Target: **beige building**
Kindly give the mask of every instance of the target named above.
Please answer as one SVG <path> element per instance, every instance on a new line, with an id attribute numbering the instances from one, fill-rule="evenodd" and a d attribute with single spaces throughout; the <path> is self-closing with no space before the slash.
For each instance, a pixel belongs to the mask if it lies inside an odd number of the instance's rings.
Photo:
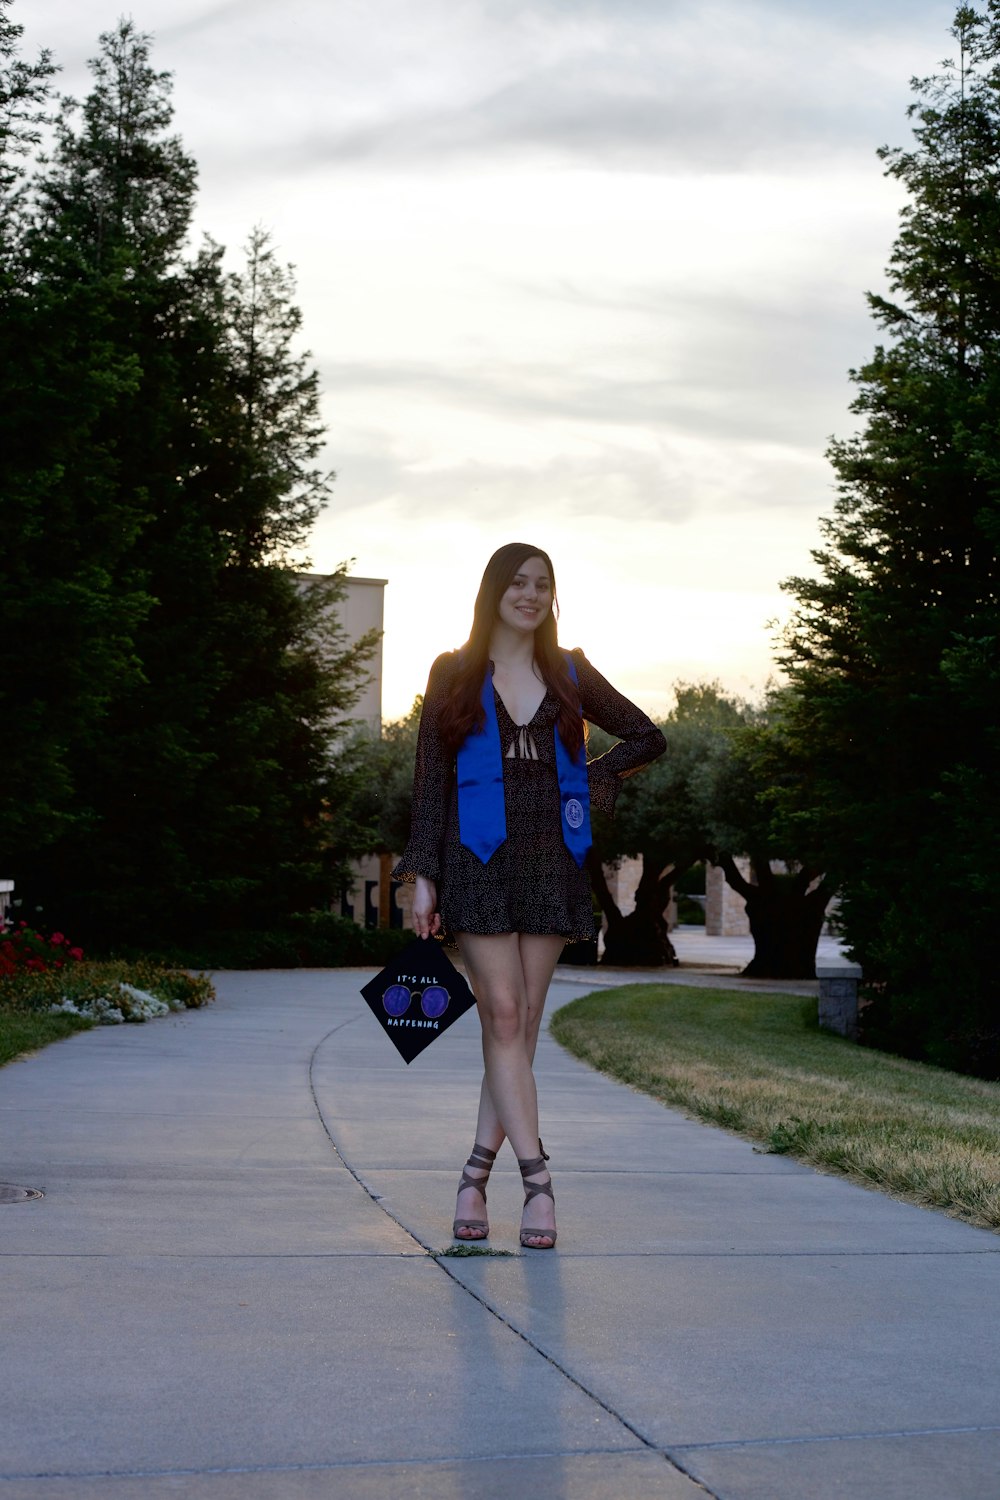
<path id="1" fill-rule="evenodd" d="M 382 641 L 384 590 L 387 583 L 386 579 L 347 576 L 347 591 L 339 612 L 340 621 L 352 643 L 369 631 L 376 630 L 379 634 L 375 653 L 370 664 L 371 678 L 354 711 L 355 716 L 363 719 L 377 732 L 381 730 L 382 714 L 382 670 L 383 656 Z"/>
<path id="2" fill-rule="evenodd" d="M 337 618 L 351 644 L 355 643 L 371 630 L 378 631 L 377 645 L 369 666 L 370 678 L 352 713 L 353 718 L 363 720 L 376 735 L 382 731 L 382 641 L 385 579 L 347 575 L 345 593 L 337 609 Z M 361 925 L 404 925 L 404 911 L 399 899 L 405 888 L 392 885 L 387 876 L 393 862 L 392 857 L 372 855 L 354 862 L 352 887 L 343 893 L 341 912 Z M 303 586 L 307 586 L 310 579 L 325 575 L 301 575 Z M 406 887 L 405 892 L 409 900 L 412 888 Z"/>
<path id="3" fill-rule="evenodd" d="M 370 663 L 370 678 L 353 711 L 353 717 L 362 719 L 377 733 L 381 728 L 382 663 L 383 659 L 382 642 L 385 579 L 361 577 L 346 575 L 346 591 L 336 610 L 337 621 L 345 631 L 349 643 L 354 644 L 371 629 L 379 632 L 376 649 Z M 331 575 L 311 574 L 298 574 L 300 587 L 305 590 L 312 581 L 323 580 Z"/>

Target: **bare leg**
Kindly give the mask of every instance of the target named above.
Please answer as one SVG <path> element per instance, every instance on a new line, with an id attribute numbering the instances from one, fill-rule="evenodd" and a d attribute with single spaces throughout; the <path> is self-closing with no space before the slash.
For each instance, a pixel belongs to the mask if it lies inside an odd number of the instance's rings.
<path id="1" fill-rule="evenodd" d="M 497 1151 L 506 1135 L 520 1159 L 538 1156 L 537 1098 L 531 1069 L 548 985 L 565 940 L 547 935 L 508 934 L 496 936 L 458 934 L 459 947 L 476 995 L 482 1025 L 485 1069 L 476 1138 L 481 1144 Z M 538 1195 L 526 1210 L 526 1227 L 538 1227 L 538 1240 L 549 1240 L 546 1231 L 555 1227 L 552 1200 Z M 459 1194 L 458 1217 L 472 1216 L 478 1196 L 472 1188 Z M 531 1180 L 547 1180 L 542 1172 Z"/>
<path id="2" fill-rule="evenodd" d="M 533 1062 L 546 998 L 553 974 L 564 944 L 565 939 L 519 933 L 518 940 L 527 1006 L 526 1039 L 529 1062 Z M 485 1074 L 482 1083 L 476 1134 L 476 1141 L 498 1152 L 506 1136 L 489 1092 Z"/>

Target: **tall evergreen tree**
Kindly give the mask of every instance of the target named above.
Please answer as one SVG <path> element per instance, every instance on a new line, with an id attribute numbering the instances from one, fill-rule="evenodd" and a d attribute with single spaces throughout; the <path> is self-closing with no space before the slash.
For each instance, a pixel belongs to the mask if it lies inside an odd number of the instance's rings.
<path id="1" fill-rule="evenodd" d="M 37 639 L 53 664 L 41 680 L 43 701 L 50 706 L 61 698 L 52 666 L 77 661 L 85 678 L 91 666 L 88 647 L 102 654 L 94 676 L 95 712 L 78 721 L 72 697 L 57 729 L 65 760 L 70 820 L 54 842 L 36 838 L 20 859 L 28 884 L 92 937 L 142 926 L 142 912 L 163 905 L 150 889 L 180 882 L 182 861 L 175 830 L 204 753 L 197 740 L 211 703 L 211 647 L 197 628 L 219 546 L 214 517 L 187 483 L 203 468 L 211 447 L 198 415 L 218 377 L 216 322 L 203 282 L 220 280 L 217 266 L 183 261 L 196 181 L 194 165 L 169 129 L 169 78 L 149 65 L 149 40 L 124 22 L 100 38 L 92 91 L 80 109 L 67 100 L 60 111 L 51 162 L 36 188 L 35 222 L 29 240 L 32 309 L 29 330 L 43 330 L 32 369 L 31 421 L 25 435 L 22 466 L 31 483 L 45 477 L 39 500 L 39 542 L 64 572 L 68 601 Z M 72 619 L 75 588 L 82 582 L 108 611 Z M 32 577 L 54 592 L 40 562 L 30 564 Z M 48 435 L 49 406 L 55 406 L 55 434 Z M 66 430 L 65 453 L 53 440 Z"/>
<path id="2" fill-rule="evenodd" d="M 50 51 L 44 49 L 33 63 L 19 57 L 19 46 L 24 28 L 10 20 L 11 0 L 0 0 L 0 230 L 5 253 L 12 248 L 13 217 L 27 176 L 30 158 L 41 139 L 41 128 L 49 119 L 51 82 L 56 70 Z"/>
<path id="3" fill-rule="evenodd" d="M 831 446 L 839 493 L 813 577 L 789 581 L 799 605 L 785 640 L 784 662 L 795 688 L 788 725 L 807 766 L 797 796 L 788 796 L 786 810 L 811 829 L 844 886 L 844 927 L 873 994 L 872 1035 L 940 1061 L 1000 1074 L 1000 1019 L 994 955 L 1000 896 L 993 869 L 1000 828 L 996 778 L 1000 668 L 1000 461 L 1000 4 L 991 0 L 983 12 L 960 6 L 951 31 L 959 51 L 934 77 L 914 80 L 914 147 L 882 150 L 887 172 L 909 192 L 888 270 L 890 297 L 869 296 L 872 313 L 887 339 L 852 377 L 859 388 L 853 408 L 864 420 L 860 434 Z"/>
<path id="4" fill-rule="evenodd" d="M 232 474 L 228 503 L 233 519 L 228 529 L 233 561 L 257 563 L 263 559 L 281 560 L 302 546 L 320 510 L 329 499 L 332 476 L 316 467 L 324 432 L 319 413 L 318 373 L 295 347 L 301 328 L 301 313 L 294 303 L 293 268 L 279 264 L 268 233 L 257 227 L 246 244 L 244 269 L 228 278 L 225 291 L 227 365 L 237 427 L 232 451 L 240 456 Z"/>
<path id="5" fill-rule="evenodd" d="M 329 803 L 340 783 L 333 754 L 367 674 L 374 638 L 350 645 L 337 619 L 346 587 L 343 569 L 327 579 L 298 573 L 295 564 L 319 511 L 329 500 L 333 477 L 317 466 L 323 438 L 317 373 L 295 346 L 301 327 L 291 268 L 280 265 L 266 233 L 257 228 L 247 242 L 244 268 L 221 282 L 221 352 L 224 376 L 214 393 L 216 408 L 210 423 L 213 458 L 197 482 L 217 496 L 217 531 L 225 549 L 215 583 L 211 635 L 219 665 L 207 742 L 212 751 L 198 785 L 197 861 L 188 893 L 193 913 L 229 929 L 274 919 L 274 915 L 329 902 L 342 872 L 342 861 L 330 847 Z"/>
<path id="6" fill-rule="evenodd" d="M 51 57 L 45 52 L 34 65 L 17 59 L 20 29 L 10 21 L 5 0 L 0 13 L 0 438 L 0 631 L 6 648 L 0 676 L 0 720 L 3 724 L 3 784 L 0 790 L 0 847 L 6 872 L 19 868 L 24 852 L 49 844 L 58 833 L 88 820 L 74 793 L 71 745 L 86 741 L 120 682 L 133 668 L 130 633 L 144 602 L 136 590 L 115 581 L 115 569 L 134 538 L 133 508 L 113 506 L 114 465 L 103 430 L 135 382 L 135 362 L 108 339 L 105 318 L 88 280 L 72 273 L 55 276 L 40 264 L 30 218 L 38 179 L 30 157 L 50 112 Z M 60 253 L 75 260 L 65 244 Z"/>
<path id="7" fill-rule="evenodd" d="M 48 713 L 67 663 L 92 687 L 87 713 L 71 700 L 55 725 L 62 813 L 44 829 L 11 826 L 19 871 L 88 941 L 165 944 L 208 930 L 270 920 L 324 898 L 324 808 L 330 735 L 357 697 L 371 643 L 349 649 L 335 619 L 343 576 L 305 586 L 291 562 L 329 488 L 314 466 L 321 438 L 316 377 L 291 344 L 300 327 L 290 278 L 259 234 L 252 239 L 247 273 L 226 276 L 218 247 L 186 250 L 197 172 L 171 128 L 170 79 L 151 68 L 149 39 L 126 21 L 101 38 L 92 91 L 80 110 L 64 106 L 28 245 L 31 273 L 29 330 L 43 333 L 33 363 L 32 431 L 21 446 L 21 490 L 37 492 L 32 513 L 39 543 L 14 594 L 52 600 L 63 581 L 69 603 L 41 634 L 33 665 L 50 658 L 38 697 Z M 83 581 L 105 607 L 72 619 L 73 590 Z M 29 674 L 23 672 L 17 709 L 30 746 Z M 41 554 L 56 542 L 54 564 Z"/>

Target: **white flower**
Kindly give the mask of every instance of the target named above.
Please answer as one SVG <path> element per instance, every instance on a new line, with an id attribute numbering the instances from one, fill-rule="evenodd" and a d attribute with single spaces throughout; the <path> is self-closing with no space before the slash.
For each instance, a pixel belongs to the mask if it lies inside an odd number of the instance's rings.
<path id="1" fill-rule="evenodd" d="M 91 1019 L 100 1024 L 121 1024 L 125 1022 L 140 1022 L 168 1015 L 174 1010 L 184 1009 L 182 1002 L 170 1003 L 159 999 L 150 993 L 123 981 L 118 981 L 113 996 L 99 996 L 76 1002 L 67 997 L 49 1007 L 50 1013 L 72 1014 Z"/>
<path id="2" fill-rule="evenodd" d="M 118 986 L 118 1003 L 126 1019 L 133 1022 L 140 1022 L 170 1014 L 170 1006 L 153 995 L 121 980 Z"/>
<path id="3" fill-rule="evenodd" d="M 131 997 L 134 1001 L 145 1002 L 154 1005 L 159 1003 L 153 995 L 134 986 L 124 981 L 119 981 L 119 988 L 124 995 Z"/>

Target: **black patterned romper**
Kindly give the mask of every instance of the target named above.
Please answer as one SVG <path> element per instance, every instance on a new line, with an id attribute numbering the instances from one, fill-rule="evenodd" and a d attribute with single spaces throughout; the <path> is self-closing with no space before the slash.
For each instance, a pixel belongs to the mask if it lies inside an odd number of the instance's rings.
<path id="1" fill-rule="evenodd" d="M 579 869 L 563 841 L 554 736 L 559 703 L 548 690 L 530 724 L 515 726 L 498 693 L 495 697 L 503 760 L 507 838 L 485 864 L 459 841 L 455 756 L 443 749 L 438 728 L 442 707 L 449 697 L 458 663 L 458 653 L 445 653 L 432 665 L 422 711 L 416 756 L 410 842 L 392 873 L 395 880 L 412 882 L 419 874 L 437 883 L 439 908 L 445 933 L 501 934 L 516 933 L 560 935 L 571 941 L 594 936 L 590 881 L 587 868 Z M 612 813 L 622 779 L 658 757 L 666 747 L 662 733 L 642 711 L 615 690 L 578 651 L 573 651 L 584 718 L 617 737 L 619 742 L 587 766 L 593 808 Z"/>

